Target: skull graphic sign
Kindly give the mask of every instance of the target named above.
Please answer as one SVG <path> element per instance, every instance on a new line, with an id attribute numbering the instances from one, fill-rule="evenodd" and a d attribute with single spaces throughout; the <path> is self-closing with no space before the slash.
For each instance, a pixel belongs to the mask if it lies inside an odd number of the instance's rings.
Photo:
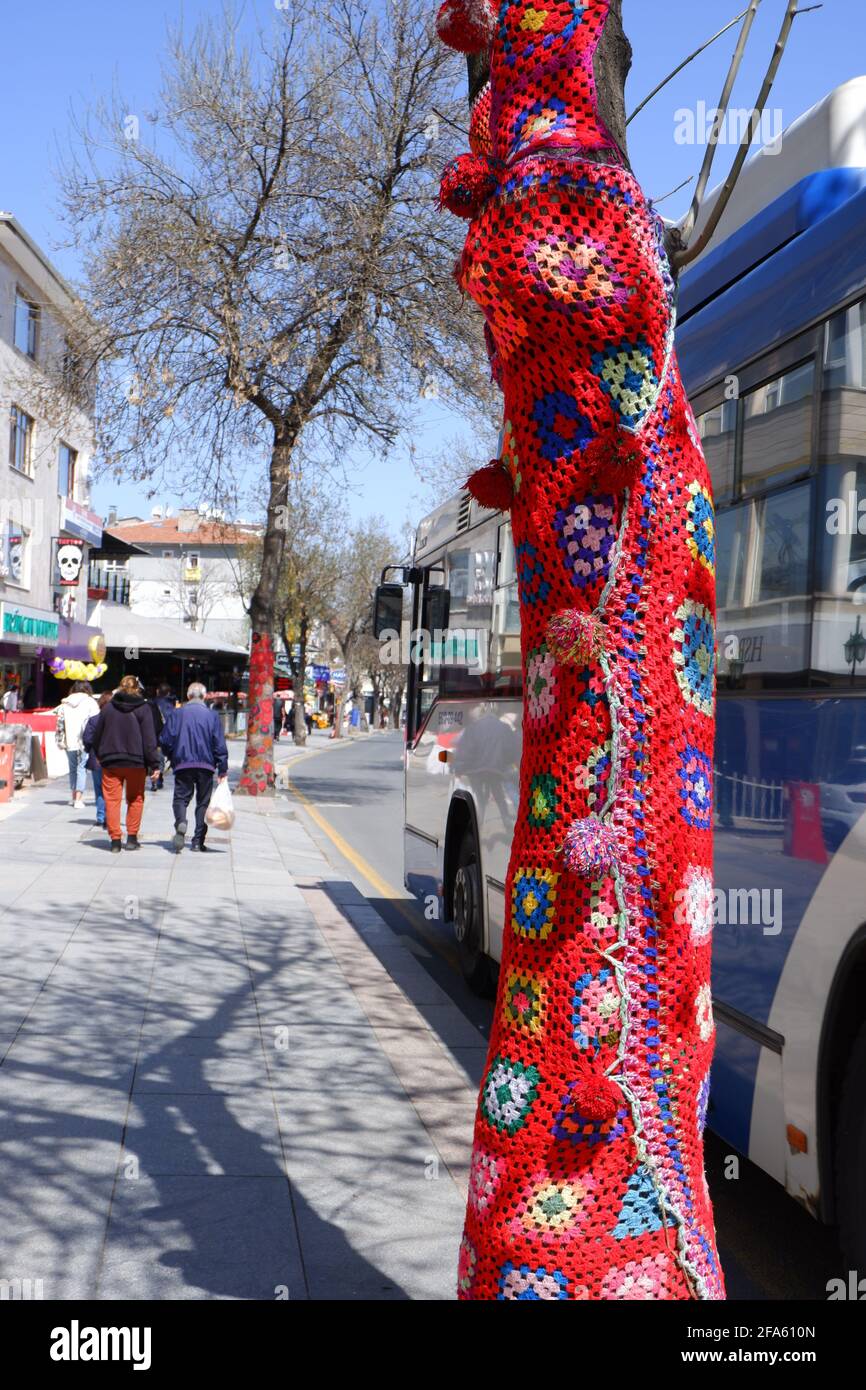
<path id="1" fill-rule="evenodd" d="M 82 542 L 72 539 L 59 538 L 57 544 L 57 553 L 56 557 L 57 571 L 57 582 L 62 586 L 77 586 L 84 558 L 84 546 Z"/>

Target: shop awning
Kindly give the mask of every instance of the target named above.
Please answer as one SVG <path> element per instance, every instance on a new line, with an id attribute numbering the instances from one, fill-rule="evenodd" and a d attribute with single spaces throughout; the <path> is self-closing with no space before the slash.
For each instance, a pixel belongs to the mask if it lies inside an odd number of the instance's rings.
<path id="1" fill-rule="evenodd" d="M 105 644 L 100 626 L 91 626 L 75 622 L 67 622 L 60 619 L 57 647 L 52 652 L 52 657 L 87 662 L 101 662 L 104 658 Z"/>
<path id="2" fill-rule="evenodd" d="M 241 658 L 246 662 L 248 655 L 247 648 L 224 643 L 206 634 L 181 626 L 167 623 L 158 618 L 139 614 L 121 605 L 102 604 L 99 613 L 99 619 L 108 649 L 135 649 L 145 652 L 153 651 L 173 653 L 178 655 L 211 653 Z"/>

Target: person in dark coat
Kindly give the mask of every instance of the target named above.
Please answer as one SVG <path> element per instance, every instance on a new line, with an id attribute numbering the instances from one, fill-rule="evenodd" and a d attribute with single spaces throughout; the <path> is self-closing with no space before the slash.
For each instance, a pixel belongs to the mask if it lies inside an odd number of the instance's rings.
<path id="1" fill-rule="evenodd" d="M 84 727 L 82 734 L 83 747 L 88 755 L 86 766 L 91 773 L 95 799 L 96 823 L 98 827 L 106 828 L 106 810 L 103 792 L 102 768 L 92 748 L 92 741 L 98 717 L 97 713 L 91 716 Z M 96 697 L 100 712 L 112 698 L 113 692 L 105 691 Z"/>
<path id="2" fill-rule="evenodd" d="M 275 694 L 272 701 L 273 709 L 274 735 L 274 741 L 278 741 L 283 728 L 285 713 L 285 705 L 283 700 L 279 695 Z"/>
<path id="3" fill-rule="evenodd" d="M 137 676 L 126 675 L 109 703 L 96 716 L 90 746 L 102 768 L 107 827 L 113 853 L 121 849 L 121 798 L 125 787 L 126 809 L 127 849 L 136 850 L 140 847 L 138 837 L 143 812 L 145 780 L 148 773 L 154 778 L 158 775 L 159 755 L 152 711 L 144 696 Z"/>
<path id="4" fill-rule="evenodd" d="M 160 736 L 160 744 L 170 761 L 174 774 L 173 810 L 175 825 L 174 845 L 178 853 L 183 849 L 187 830 L 187 813 L 191 800 L 195 794 L 195 829 L 190 847 L 194 851 L 204 852 L 207 826 L 205 817 L 212 793 L 215 771 L 220 782 L 226 778 L 228 767 L 228 755 L 221 720 L 218 714 L 205 703 L 206 690 L 203 684 L 195 682 L 188 687 L 186 704 L 172 711 Z"/>
<path id="5" fill-rule="evenodd" d="M 163 729 L 170 715 L 176 707 L 170 686 L 165 682 L 158 684 L 155 697 L 149 701 L 154 715 L 155 730 L 158 744 Z M 154 789 L 160 789 L 164 787 L 165 754 L 160 746 L 160 761 L 158 778 L 154 784 Z"/>

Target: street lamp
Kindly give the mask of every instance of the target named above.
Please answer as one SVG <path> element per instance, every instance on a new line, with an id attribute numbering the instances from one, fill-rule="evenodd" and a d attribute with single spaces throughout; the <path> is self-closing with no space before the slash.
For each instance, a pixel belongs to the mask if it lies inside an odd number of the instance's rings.
<path id="1" fill-rule="evenodd" d="M 851 683 L 854 684 L 856 679 L 856 666 L 863 663 L 866 658 L 866 638 L 861 631 L 861 618 L 858 614 L 855 631 L 849 637 L 844 646 L 845 662 L 851 666 Z"/>

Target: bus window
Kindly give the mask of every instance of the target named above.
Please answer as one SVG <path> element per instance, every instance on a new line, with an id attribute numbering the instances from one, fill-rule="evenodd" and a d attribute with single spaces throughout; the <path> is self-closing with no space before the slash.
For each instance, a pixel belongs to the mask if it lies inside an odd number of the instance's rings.
<path id="1" fill-rule="evenodd" d="M 824 388 L 826 392 L 841 388 L 850 388 L 860 391 L 866 389 L 866 301 L 862 301 L 831 317 L 826 325 L 824 352 Z"/>
<path id="2" fill-rule="evenodd" d="M 811 487 L 809 483 L 767 498 L 759 503 L 760 515 L 759 537 L 760 549 L 756 569 L 756 599 L 760 604 L 772 599 L 806 601 L 809 590 L 809 559 Z"/>
<path id="3" fill-rule="evenodd" d="M 808 362 L 748 393 L 743 401 L 742 490 L 746 493 L 755 492 L 801 475 L 809 470 L 811 462 L 812 402 L 814 379 L 814 363 Z"/>
<path id="4" fill-rule="evenodd" d="M 476 694 L 487 688 L 487 654 L 492 611 L 496 558 L 494 535 L 485 531 L 478 536 L 473 546 L 450 551 L 446 558 L 447 580 L 451 598 L 448 630 L 437 639 L 434 633 L 432 654 L 435 673 L 431 664 L 431 678 L 439 682 L 439 692 L 443 697 Z"/>
<path id="5" fill-rule="evenodd" d="M 697 417 L 697 424 L 712 482 L 714 499 L 717 505 L 732 499 L 734 487 L 737 402 L 731 399 Z"/>
<path id="6" fill-rule="evenodd" d="M 495 688 L 517 695 L 522 687 L 522 671 L 520 637 L 520 621 L 514 547 L 510 523 L 505 522 L 499 528 L 497 576 L 490 646 L 490 671 Z"/>
<path id="7" fill-rule="evenodd" d="M 821 684 L 846 686 L 861 685 L 866 677 L 866 666 L 858 637 L 866 628 L 866 442 L 863 433 L 863 392 L 866 379 L 866 305 L 863 301 L 832 317 L 826 326 L 824 349 L 824 387 L 819 438 L 820 500 L 817 523 L 817 573 L 814 617 L 812 667 Z"/>
<path id="8" fill-rule="evenodd" d="M 755 499 L 719 514 L 717 526 L 717 621 L 720 683 L 733 688 L 770 688 L 806 682 L 811 603 L 809 585 L 809 565 L 812 486 L 809 482 L 762 499 Z"/>

